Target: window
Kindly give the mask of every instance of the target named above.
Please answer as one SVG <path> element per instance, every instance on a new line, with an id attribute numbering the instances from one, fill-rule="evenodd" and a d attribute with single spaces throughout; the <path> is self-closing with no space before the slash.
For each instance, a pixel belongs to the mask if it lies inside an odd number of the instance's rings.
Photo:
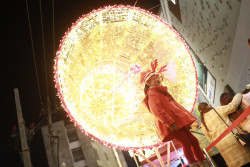
<path id="1" fill-rule="evenodd" d="M 208 100 L 213 103 L 214 103 L 215 90 L 216 86 L 216 81 L 213 75 L 208 71 L 207 72 L 207 94 Z"/>
<path id="2" fill-rule="evenodd" d="M 69 143 L 71 143 L 79 140 L 78 135 L 75 128 L 73 129 L 67 130 L 67 134 L 69 141 Z"/>
<path id="3" fill-rule="evenodd" d="M 78 148 L 75 148 L 70 151 L 72 151 L 73 159 L 74 157 L 74 162 L 79 162 L 77 161 L 85 160 L 85 158 L 81 147 L 76 147 Z"/>
<path id="4" fill-rule="evenodd" d="M 189 48 L 193 58 L 195 64 L 197 69 L 197 74 L 199 86 L 200 86 L 206 95 L 207 98 L 210 103 L 214 103 L 215 92 L 216 86 L 216 81 L 214 77 L 211 73 L 204 65 L 199 58 L 194 52 L 191 48 Z"/>
<path id="5" fill-rule="evenodd" d="M 207 71 L 208 71 L 206 67 L 204 65 L 199 58 L 191 48 L 189 48 L 193 58 L 195 64 L 197 69 L 197 73 L 198 81 L 199 85 L 206 94 L 207 92 Z"/>

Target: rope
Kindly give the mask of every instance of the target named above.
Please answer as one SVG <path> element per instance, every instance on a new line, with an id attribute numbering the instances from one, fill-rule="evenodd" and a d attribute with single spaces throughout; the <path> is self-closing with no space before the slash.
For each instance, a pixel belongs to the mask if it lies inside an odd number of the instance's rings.
<path id="1" fill-rule="evenodd" d="M 53 31 L 53 56 L 57 56 L 54 54 L 56 53 L 55 50 L 55 25 L 54 21 L 55 23 L 54 18 L 54 0 L 52 0 L 52 17 Z M 54 101 L 56 106 L 57 106 L 56 99 L 56 89 L 54 89 L 54 96 L 55 94 L 54 99 L 55 97 Z"/>
<path id="2" fill-rule="evenodd" d="M 164 2 L 162 3 L 161 3 L 151 8 L 147 9 L 148 11 L 153 9 L 159 6 L 167 4 Z"/>
<path id="3" fill-rule="evenodd" d="M 148 11 L 153 9 L 161 5 L 162 4 L 159 4 L 149 9 L 147 9 Z"/>
<path id="4" fill-rule="evenodd" d="M 193 134 L 194 133 L 205 136 L 205 135 L 199 132 L 194 131 L 190 130 Z"/>
<path id="5" fill-rule="evenodd" d="M 42 9 L 41 1 L 42 0 L 39 0 L 40 4 L 40 9 L 41 23 L 42 37 L 43 48 L 43 52 L 45 67 L 45 78 L 46 86 L 47 96 L 49 99 L 48 86 L 47 79 L 47 75 L 46 68 L 47 70 L 46 63 L 45 51 L 44 40 L 43 25 Z"/>
<path id="6" fill-rule="evenodd" d="M 36 62 L 34 48 L 32 33 L 32 30 L 30 22 L 29 9 L 27 0 L 26 1 L 26 5 L 28 20 L 29 25 L 29 29 L 31 41 L 32 48 L 33 58 L 35 68 L 36 76 L 38 90 L 39 98 L 40 103 L 42 104 L 41 97 L 40 85 L 39 84 L 38 75 Z"/>
<path id="7" fill-rule="evenodd" d="M 135 6 L 137 4 L 138 0 L 136 0 L 135 4 L 132 6 Z"/>
<path id="8" fill-rule="evenodd" d="M 54 18 L 54 0 L 52 0 L 52 22 L 53 26 L 52 24 L 53 28 L 53 49 L 54 53 L 53 53 L 55 56 L 55 31 Z"/>

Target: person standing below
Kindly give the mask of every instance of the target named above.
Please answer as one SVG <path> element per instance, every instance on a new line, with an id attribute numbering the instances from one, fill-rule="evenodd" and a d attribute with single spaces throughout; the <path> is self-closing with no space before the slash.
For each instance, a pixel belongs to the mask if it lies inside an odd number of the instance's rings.
<path id="1" fill-rule="evenodd" d="M 198 167 L 200 164 L 200 167 L 210 167 L 210 161 L 206 160 L 202 151 L 199 145 L 197 138 L 190 132 L 189 127 L 196 119 L 192 114 L 174 100 L 172 96 L 168 93 L 167 87 L 162 86 L 161 83 L 159 74 L 165 70 L 166 65 L 162 67 L 158 72 L 155 71 L 158 65 L 157 60 L 151 63 L 152 70 L 148 70 L 140 73 L 140 84 L 144 89 L 145 97 L 143 101 L 148 109 L 150 113 L 152 113 L 154 117 L 156 130 L 157 135 L 162 142 L 166 142 L 171 140 L 174 138 L 182 145 L 184 154 L 188 162 L 190 167 Z M 199 163 L 198 165 L 196 162 L 196 158 Z"/>
<path id="2" fill-rule="evenodd" d="M 207 139 L 203 132 L 201 127 L 198 121 L 196 120 L 192 125 L 191 123 L 190 127 L 191 132 L 198 140 L 201 148 L 206 148 L 211 144 Z M 226 163 L 222 156 L 220 154 L 216 147 L 214 147 L 208 151 L 209 156 L 210 156 L 215 163 L 217 167 L 226 167 Z"/>
<path id="3" fill-rule="evenodd" d="M 227 105 L 216 107 L 215 108 L 215 109 L 209 105 L 206 103 L 200 103 L 198 107 L 199 110 L 201 114 L 202 128 L 203 131 L 205 135 L 210 142 L 212 142 L 216 139 L 228 128 L 215 111 L 216 110 L 228 125 L 232 124 L 231 123 L 228 117 L 229 114 L 235 112 L 239 106 L 242 98 L 242 95 L 243 94 L 239 93 L 234 96 L 232 102 Z M 216 147 L 226 162 L 228 166 L 229 167 L 238 167 L 242 166 L 246 167 L 250 165 L 249 163 L 250 161 L 250 152 L 239 143 L 232 133 L 229 133 L 221 140 L 216 144 Z"/>
<path id="4" fill-rule="evenodd" d="M 23 164 L 23 157 L 21 145 L 20 135 L 17 129 L 17 128 L 16 124 L 13 124 L 12 127 L 11 138 L 13 146 L 16 152 L 18 152 L 21 163 Z"/>
<path id="5" fill-rule="evenodd" d="M 249 107 L 250 103 L 250 88 L 247 93 L 242 95 L 242 98 L 241 103 L 237 110 L 235 112 L 231 113 L 228 115 L 229 119 L 233 122 L 240 116 L 247 107 Z M 244 118 L 236 127 L 236 128 L 239 132 L 244 131 L 248 131 L 246 132 L 250 133 L 250 114 Z M 228 105 L 232 100 L 234 96 L 230 93 L 222 93 L 220 97 L 220 101 L 221 105 Z"/>
<path id="6" fill-rule="evenodd" d="M 28 126 L 27 128 L 26 126 L 26 134 L 27 142 L 29 149 L 31 146 L 31 142 L 35 134 L 35 126 L 34 122 L 31 122 Z"/>

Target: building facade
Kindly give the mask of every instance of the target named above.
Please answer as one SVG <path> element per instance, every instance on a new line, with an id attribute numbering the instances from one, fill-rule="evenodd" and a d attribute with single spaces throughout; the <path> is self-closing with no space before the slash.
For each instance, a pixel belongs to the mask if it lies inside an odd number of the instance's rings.
<path id="1" fill-rule="evenodd" d="M 207 102 L 214 106 L 220 105 L 219 99 L 221 94 L 224 92 L 232 91 L 233 93 L 237 93 L 243 91 L 246 85 L 250 83 L 250 65 L 250 48 L 247 41 L 250 39 L 250 23 L 248 17 L 250 14 L 250 1 L 246 0 L 210 0 L 212 1 L 202 0 L 197 1 L 195 0 L 160 0 L 161 4 L 161 9 L 158 15 L 180 33 L 180 34 L 189 46 L 192 54 L 197 60 L 196 64 L 198 72 L 199 84 L 199 92 L 205 97 Z M 198 103 L 199 101 L 199 93 L 198 95 Z"/>
<path id="2" fill-rule="evenodd" d="M 120 150 L 105 146 L 98 142 L 93 140 L 80 131 L 80 129 L 73 124 L 65 125 L 63 121 L 53 123 L 53 129 L 56 136 L 56 150 L 57 158 L 56 163 L 64 167 L 123 167 L 128 167 L 124 157 L 122 152 Z M 52 167 L 53 164 L 52 159 L 51 147 L 49 135 L 48 130 L 48 126 L 42 126 L 42 132 L 44 144 L 48 161 L 49 167 Z"/>

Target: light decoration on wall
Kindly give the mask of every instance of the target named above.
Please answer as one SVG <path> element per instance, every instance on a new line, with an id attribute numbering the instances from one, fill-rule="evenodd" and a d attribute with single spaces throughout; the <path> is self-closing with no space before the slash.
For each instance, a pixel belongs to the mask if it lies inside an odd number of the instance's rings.
<path id="1" fill-rule="evenodd" d="M 186 44 L 177 32 L 157 16 L 145 10 L 135 7 L 119 5 L 120 6 L 110 6 L 95 10 L 88 14 L 84 15 L 75 22 L 62 39 L 57 54 L 54 67 L 54 75 L 59 97 L 64 108 L 71 120 L 86 134 L 94 139 L 99 141 L 106 145 L 123 149 L 129 149 L 133 150 L 142 149 L 149 149 L 155 146 L 159 146 L 163 145 L 157 137 L 154 128 L 154 121 L 152 116 L 141 102 L 145 96 L 139 84 L 139 74 L 141 70 L 149 69 L 151 60 L 158 59 L 159 67 L 167 63 L 169 64 L 168 70 L 163 74 L 164 78 L 163 84 L 167 86 L 169 91 L 178 102 L 191 112 L 196 101 L 197 87 L 197 76 L 195 66 Z"/>

